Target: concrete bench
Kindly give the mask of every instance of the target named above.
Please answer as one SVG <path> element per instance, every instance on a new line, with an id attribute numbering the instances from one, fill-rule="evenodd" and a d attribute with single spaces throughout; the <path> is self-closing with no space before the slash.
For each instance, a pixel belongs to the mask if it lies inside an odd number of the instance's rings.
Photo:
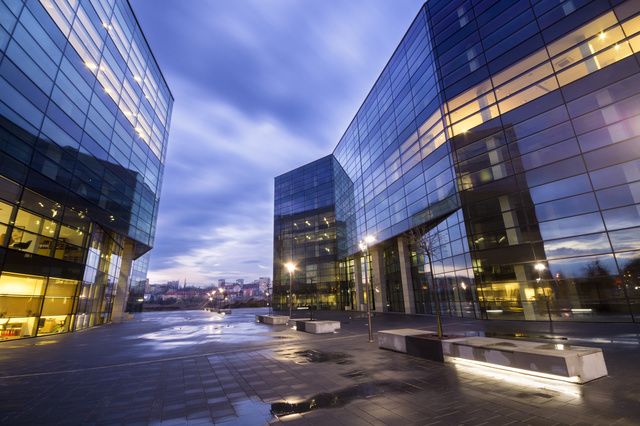
<path id="1" fill-rule="evenodd" d="M 549 343 L 482 337 L 463 337 L 439 340 L 426 338 L 425 335 L 436 333 L 417 329 L 379 330 L 378 335 L 379 347 L 437 361 L 471 363 L 506 369 L 528 374 L 542 375 L 544 377 L 577 383 L 585 383 L 604 376 L 608 374 L 602 351 L 598 348 L 579 347 Z"/>
<path id="2" fill-rule="evenodd" d="M 272 325 L 286 325 L 290 317 L 286 316 L 277 316 L 259 315 L 255 315 L 256 321 L 260 322 L 261 323 Z"/>
<path id="3" fill-rule="evenodd" d="M 312 320 L 290 320 L 289 324 L 296 327 L 297 330 L 311 333 L 316 334 L 332 333 L 339 329 L 340 329 L 340 321 Z"/>
<path id="4" fill-rule="evenodd" d="M 429 332 L 423 330 L 413 329 L 399 329 L 395 330 L 382 330 L 377 332 L 379 348 L 388 349 L 403 353 L 407 353 L 406 337 L 409 336 L 424 334 Z"/>
<path id="5" fill-rule="evenodd" d="M 598 348 L 579 347 L 548 343 L 480 337 L 470 337 L 442 341 L 443 353 L 446 362 L 454 362 L 461 359 L 538 374 L 553 376 L 549 377 L 577 383 L 585 383 L 604 376 L 608 374 L 602 351 Z"/>

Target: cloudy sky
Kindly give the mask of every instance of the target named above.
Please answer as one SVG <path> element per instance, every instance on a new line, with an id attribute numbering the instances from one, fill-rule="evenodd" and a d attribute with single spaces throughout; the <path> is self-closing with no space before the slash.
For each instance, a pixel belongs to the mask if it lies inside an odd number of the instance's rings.
<path id="1" fill-rule="evenodd" d="M 260 277 L 272 277 L 273 264 L 273 178 L 331 153 L 422 5 L 423 0 L 130 0 L 134 11 L 175 99 L 156 237 L 149 270 L 151 284 L 177 279 L 192 284 L 209 284 L 219 279 L 252 281 Z"/>

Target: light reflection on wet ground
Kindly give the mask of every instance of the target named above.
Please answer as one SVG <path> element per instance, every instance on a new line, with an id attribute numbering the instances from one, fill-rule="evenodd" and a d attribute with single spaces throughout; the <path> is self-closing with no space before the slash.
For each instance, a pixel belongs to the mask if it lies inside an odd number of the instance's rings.
<path id="1" fill-rule="evenodd" d="M 198 312 L 193 315 L 186 315 L 182 312 L 173 314 L 169 313 L 142 316 L 141 321 L 157 322 L 164 325 L 160 329 L 128 338 L 137 340 L 137 344 L 145 348 L 141 354 L 156 355 L 160 352 L 166 352 L 194 345 L 200 345 L 219 342 L 223 342 L 227 345 L 270 340 L 276 337 L 268 335 L 274 330 L 263 325 L 264 333 L 255 332 L 262 325 L 254 323 L 255 312 L 247 312 L 247 310 L 237 310 L 229 314 L 219 314 L 215 312 Z"/>
<path id="2" fill-rule="evenodd" d="M 401 383 L 377 381 L 370 382 L 362 383 L 333 392 L 319 393 L 305 400 L 294 402 L 277 402 L 271 404 L 271 412 L 278 417 L 286 416 L 292 414 L 302 414 L 316 409 L 340 407 L 345 405 L 354 400 L 367 398 L 380 395 L 389 392 L 402 392 L 407 386 Z"/>
<path id="3" fill-rule="evenodd" d="M 347 314 L 320 313 L 343 324 L 338 334 L 315 335 L 255 322 L 254 314 L 266 314 L 266 309 L 234 310 L 231 315 L 203 312 L 144 313 L 122 324 L 107 325 L 80 332 L 12 342 L 0 348 L 0 424 L 107 424 L 152 423 L 187 424 L 192 420 L 202 423 L 254 425 L 298 420 L 312 424 L 433 424 L 506 424 L 516 421 L 531 424 L 595 424 L 636 424 L 640 415 L 637 397 L 640 386 L 636 350 L 632 345 L 607 343 L 607 339 L 633 341 L 633 328 L 625 326 L 601 327 L 601 333 L 587 334 L 595 327 L 575 328 L 580 334 L 550 334 L 543 325 L 485 322 L 444 319 L 446 331 L 469 335 L 488 335 L 534 339 L 545 345 L 557 343 L 576 345 L 583 339 L 601 339 L 594 345 L 603 347 L 611 376 L 581 386 L 541 381 L 524 383 L 520 377 L 497 375 L 496 371 L 483 373 L 476 368 L 436 363 L 377 348 L 367 340 L 366 319 L 348 318 Z M 432 329 L 433 320 L 412 316 L 381 316 L 374 318 L 374 329 L 408 328 Z"/>
<path id="4" fill-rule="evenodd" d="M 294 360 L 297 364 L 314 363 L 325 363 L 330 362 L 338 364 L 349 364 L 352 362 L 349 355 L 343 353 L 325 352 L 314 350 L 307 350 L 286 349 L 277 351 L 281 359 L 287 359 Z"/>

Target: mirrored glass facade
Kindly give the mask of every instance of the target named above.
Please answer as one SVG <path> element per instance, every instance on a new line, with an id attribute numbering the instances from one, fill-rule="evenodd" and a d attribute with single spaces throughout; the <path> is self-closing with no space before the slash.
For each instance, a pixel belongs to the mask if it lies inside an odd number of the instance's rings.
<path id="1" fill-rule="evenodd" d="M 333 156 L 327 156 L 277 178 L 275 183 L 276 210 L 274 251 L 279 261 L 274 264 L 274 308 L 287 310 L 289 305 L 289 289 L 291 288 L 292 299 L 294 306 L 307 308 L 312 305 L 324 309 L 338 309 L 345 305 L 349 292 L 347 285 L 339 279 L 337 259 L 339 235 L 343 241 L 346 225 L 335 208 L 335 192 L 341 193 L 341 186 L 349 180 Z M 291 275 L 285 265 L 295 260 L 295 269 Z"/>
<path id="2" fill-rule="evenodd" d="M 633 1 L 582 1 L 430 0 L 424 5 L 332 154 L 349 180 L 350 194 L 334 194 L 334 212 L 348 212 L 337 244 L 346 250 L 335 254 L 340 281 L 356 295 L 338 308 L 361 309 L 369 292 L 376 310 L 433 314 L 432 290 L 435 285 L 443 314 L 462 317 L 546 321 L 637 321 L 640 317 L 640 131 L 640 3 Z M 444 236 L 434 267 L 434 282 L 426 278 L 430 269 L 403 233 L 424 223 Z M 364 264 L 358 243 L 368 235 L 375 236 L 368 263 L 373 277 L 370 291 L 363 291 Z M 274 264 L 284 261 L 276 254 Z"/>
<path id="3" fill-rule="evenodd" d="M 137 283 L 146 276 L 147 260 L 144 255 L 152 248 L 173 99 L 127 0 L 36 0 L 30 1 L 0 0 L 0 339 L 13 339 L 71 331 L 122 320 L 132 279 Z"/>

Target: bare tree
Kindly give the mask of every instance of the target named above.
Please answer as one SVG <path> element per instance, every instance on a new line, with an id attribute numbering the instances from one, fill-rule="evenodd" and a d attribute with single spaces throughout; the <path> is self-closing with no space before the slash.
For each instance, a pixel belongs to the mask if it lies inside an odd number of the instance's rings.
<path id="1" fill-rule="evenodd" d="M 442 232 L 425 224 L 420 224 L 408 230 L 405 234 L 409 241 L 415 249 L 417 253 L 426 256 L 429 264 L 429 271 L 431 279 L 433 296 L 437 326 L 438 337 L 442 338 L 443 336 L 440 315 L 437 287 L 433 272 L 433 262 L 440 259 L 441 255 L 441 247 L 444 242 L 445 236 Z"/>

